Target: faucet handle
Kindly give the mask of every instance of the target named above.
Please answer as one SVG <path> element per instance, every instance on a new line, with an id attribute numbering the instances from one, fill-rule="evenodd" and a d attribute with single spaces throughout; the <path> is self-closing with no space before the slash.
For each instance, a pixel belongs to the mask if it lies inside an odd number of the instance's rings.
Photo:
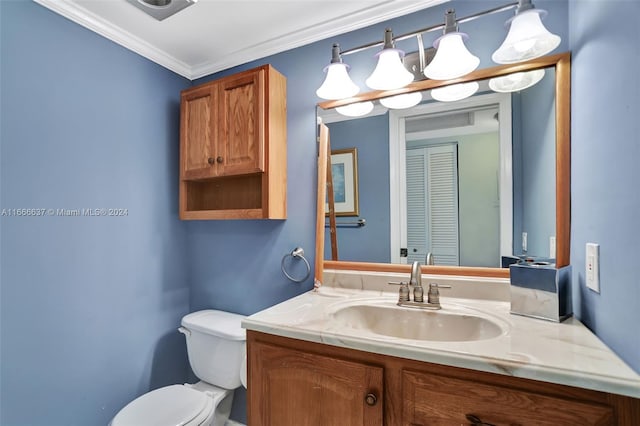
<path id="1" fill-rule="evenodd" d="M 388 282 L 388 284 L 393 285 L 398 285 L 400 286 L 399 291 L 399 298 L 398 302 L 400 303 L 402 302 L 406 302 L 410 301 L 410 294 L 408 286 L 409 284 L 406 282 Z"/>
<path id="2" fill-rule="evenodd" d="M 437 289 L 438 288 L 443 288 L 448 289 L 452 288 L 451 285 L 446 285 L 435 283 L 429 283 L 429 286 L 430 288 L 433 287 Z"/>
<path id="3" fill-rule="evenodd" d="M 438 304 L 439 306 L 439 288 L 451 288 L 451 286 L 449 285 L 444 285 L 436 283 L 429 283 L 428 296 L 428 303 L 434 304 Z"/>

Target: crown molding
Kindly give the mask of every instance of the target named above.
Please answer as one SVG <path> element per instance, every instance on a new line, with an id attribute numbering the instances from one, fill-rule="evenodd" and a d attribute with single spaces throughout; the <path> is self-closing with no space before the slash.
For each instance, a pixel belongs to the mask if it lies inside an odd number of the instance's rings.
<path id="1" fill-rule="evenodd" d="M 220 60 L 191 65 L 179 60 L 153 45 L 94 14 L 71 0 L 34 0 L 35 2 L 140 55 L 190 80 L 194 80 L 248 62 L 342 34 L 443 3 L 449 0 L 420 0 L 408 2 L 401 0 L 386 1 L 352 14 L 342 16 L 336 19 L 294 32 L 254 45 L 249 48 L 227 55 Z"/>
<path id="2" fill-rule="evenodd" d="M 192 81 L 191 68 L 188 64 L 178 60 L 150 43 L 130 33 L 85 9 L 74 2 L 67 0 L 33 0 L 37 3 L 98 34 L 156 63 Z"/>

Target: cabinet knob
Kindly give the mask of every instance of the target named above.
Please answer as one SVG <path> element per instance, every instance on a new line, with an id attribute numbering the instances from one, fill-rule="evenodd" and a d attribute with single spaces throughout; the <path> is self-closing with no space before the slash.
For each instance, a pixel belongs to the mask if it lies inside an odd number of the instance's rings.
<path id="1" fill-rule="evenodd" d="M 223 164 L 223 157 L 219 156 L 216 159 L 217 163 L 221 164 L 222 162 Z"/>
<path id="2" fill-rule="evenodd" d="M 375 394 L 371 393 L 368 393 L 365 398 L 365 403 L 366 401 L 367 405 L 372 406 L 376 405 L 377 401 L 377 398 Z"/>
<path id="3" fill-rule="evenodd" d="M 208 164 L 213 165 L 215 161 L 213 157 L 209 157 L 207 161 L 208 161 Z"/>

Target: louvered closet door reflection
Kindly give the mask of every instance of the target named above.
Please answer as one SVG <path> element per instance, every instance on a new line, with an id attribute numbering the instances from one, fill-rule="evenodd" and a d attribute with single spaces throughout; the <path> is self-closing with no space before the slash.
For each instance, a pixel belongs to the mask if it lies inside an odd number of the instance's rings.
<path id="1" fill-rule="evenodd" d="M 450 144 L 406 150 L 407 196 L 407 228 L 408 262 L 419 261 L 424 262 L 427 253 L 432 252 L 436 265 L 459 265 L 459 240 L 457 144 Z"/>

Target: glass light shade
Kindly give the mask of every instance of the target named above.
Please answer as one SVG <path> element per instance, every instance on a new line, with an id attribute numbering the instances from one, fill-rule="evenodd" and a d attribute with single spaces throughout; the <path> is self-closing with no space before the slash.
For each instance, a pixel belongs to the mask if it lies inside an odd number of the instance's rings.
<path id="1" fill-rule="evenodd" d="M 519 72 L 500 77 L 493 78 L 489 80 L 489 86 L 494 92 L 508 93 L 523 90 L 536 84 L 544 77 L 545 73 L 544 69 L 535 70 L 526 72 Z"/>
<path id="2" fill-rule="evenodd" d="M 384 98 L 380 99 L 380 103 L 384 106 L 391 109 L 403 109 L 411 107 L 416 105 L 422 101 L 422 92 L 414 92 L 412 93 L 402 94 Z"/>
<path id="3" fill-rule="evenodd" d="M 372 89 L 377 90 L 391 90 L 401 88 L 412 82 L 414 78 L 413 74 L 405 68 L 401 60 L 402 51 L 391 48 L 387 48 L 378 53 L 378 61 L 376 67 L 372 73 L 365 81 L 366 85 Z"/>
<path id="4" fill-rule="evenodd" d="M 366 102 L 361 102 L 338 107 L 336 109 L 337 112 L 343 115 L 353 117 L 357 117 L 365 115 L 372 111 L 374 107 L 373 103 L 370 101 L 364 101 Z"/>
<path id="5" fill-rule="evenodd" d="M 476 82 L 471 82 L 467 83 L 462 83 L 431 89 L 431 96 L 436 100 L 443 102 L 451 102 L 467 98 L 476 93 L 479 88 L 479 84 Z"/>
<path id="6" fill-rule="evenodd" d="M 465 34 L 458 32 L 452 32 L 442 36 L 433 44 L 437 49 L 436 53 L 433 59 L 425 68 L 423 72 L 426 77 L 435 80 L 447 80 L 461 77 L 471 72 L 477 68 L 481 60 L 469 52 L 464 43 Z"/>
<path id="7" fill-rule="evenodd" d="M 359 92 L 359 88 L 351 79 L 348 74 L 348 65 L 341 63 L 334 63 L 329 65 L 325 68 L 326 76 L 322 85 L 317 89 L 316 93 L 318 97 L 329 100 L 335 100 L 342 99 L 354 96 Z"/>
<path id="8" fill-rule="evenodd" d="M 503 64 L 516 63 L 536 58 L 544 55 L 552 51 L 560 44 L 561 38 L 549 32 L 542 23 L 541 18 L 547 12 L 537 9 L 529 9 L 516 15 L 515 17 L 511 18 L 510 28 L 506 38 L 502 44 L 492 55 L 492 60 L 497 63 Z"/>

